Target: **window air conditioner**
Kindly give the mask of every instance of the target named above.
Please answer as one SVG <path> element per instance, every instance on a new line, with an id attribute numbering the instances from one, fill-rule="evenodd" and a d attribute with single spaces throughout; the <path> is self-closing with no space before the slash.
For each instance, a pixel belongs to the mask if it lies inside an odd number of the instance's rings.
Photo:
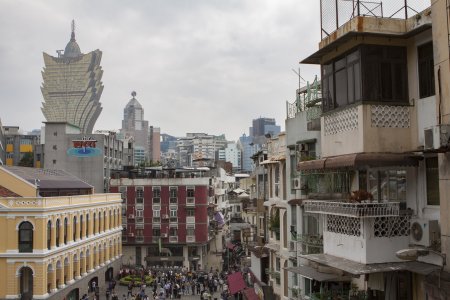
<path id="1" fill-rule="evenodd" d="M 415 219 L 411 219 L 410 236 L 410 243 L 414 245 L 421 245 L 427 247 L 431 246 L 435 242 L 440 238 L 440 234 L 439 225 L 437 220 Z"/>
<path id="2" fill-rule="evenodd" d="M 443 125 L 438 125 L 424 129 L 424 150 L 438 150 L 443 148 L 447 148 L 449 146 L 450 134 L 450 125 L 442 124 Z"/>
<path id="3" fill-rule="evenodd" d="M 292 187 L 290 188 L 295 189 L 301 189 L 301 181 L 300 177 L 296 177 L 298 178 L 293 178 L 292 181 Z"/>

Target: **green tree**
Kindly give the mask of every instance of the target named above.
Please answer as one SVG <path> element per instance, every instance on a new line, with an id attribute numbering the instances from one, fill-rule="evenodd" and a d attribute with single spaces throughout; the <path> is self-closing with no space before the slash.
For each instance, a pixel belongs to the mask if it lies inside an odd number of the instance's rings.
<path id="1" fill-rule="evenodd" d="M 34 159 L 33 154 L 32 152 L 28 152 L 24 154 L 22 158 L 19 162 L 18 164 L 19 166 L 28 167 L 34 167 Z"/>

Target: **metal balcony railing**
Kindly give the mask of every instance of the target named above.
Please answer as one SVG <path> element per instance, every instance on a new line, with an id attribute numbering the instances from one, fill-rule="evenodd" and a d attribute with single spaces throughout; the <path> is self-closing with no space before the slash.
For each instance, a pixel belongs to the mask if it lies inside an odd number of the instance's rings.
<path id="1" fill-rule="evenodd" d="M 407 19 L 417 14 L 430 6 L 432 1 L 428 0 L 373 0 L 369 1 L 353 0 L 320 0 L 321 13 L 321 37 L 322 39 L 328 36 L 344 24 L 355 17 L 364 16 L 383 18 Z"/>
<path id="2" fill-rule="evenodd" d="M 186 199 L 186 206 L 195 206 L 195 197 L 189 197 L 187 198 Z"/>
<path id="3" fill-rule="evenodd" d="M 178 236 L 169 236 L 169 243 L 177 243 L 178 241 Z"/>
<path id="4" fill-rule="evenodd" d="M 195 236 L 186 236 L 186 242 L 189 243 L 194 243 L 195 241 Z"/>
<path id="5" fill-rule="evenodd" d="M 352 203 L 329 201 L 309 200 L 304 201 L 304 209 L 306 213 L 315 213 L 331 215 L 336 215 L 359 218 L 389 217 L 399 216 L 400 212 L 400 202 L 366 203 Z"/>

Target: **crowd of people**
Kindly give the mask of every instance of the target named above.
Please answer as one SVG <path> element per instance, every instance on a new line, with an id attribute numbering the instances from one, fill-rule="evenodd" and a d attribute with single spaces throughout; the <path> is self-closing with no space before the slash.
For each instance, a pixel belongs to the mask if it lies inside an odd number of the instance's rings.
<path id="1" fill-rule="evenodd" d="M 207 272 L 191 272 L 184 269 L 168 269 L 162 270 L 140 269 L 125 268 L 120 270 L 119 279 L 129 275 L 134 276 L 131 278 L 139 278 L 138 281 L 129 281 L 127 289 L 127 294 L 121 296 L 125 299 L 132 300 L 147 300 L 152 299 L 156 300 L 179 299 L 183 295 L 198 295 L 200 300 L 212 300 L 215 293 L 219 292 L 222 300 L 227 300 L 229 297 L 226 281 L 227 273 L 211 269 Z M 115 300 L 119 300 L 119 296 L 116 293 L 114 287 L 109 284 L 107 292 L 107 299 Z M 151 278 L 151 284 L 145 284 L 147 278 Z M 138 286 L 135 282 L 139 282 Z"/>

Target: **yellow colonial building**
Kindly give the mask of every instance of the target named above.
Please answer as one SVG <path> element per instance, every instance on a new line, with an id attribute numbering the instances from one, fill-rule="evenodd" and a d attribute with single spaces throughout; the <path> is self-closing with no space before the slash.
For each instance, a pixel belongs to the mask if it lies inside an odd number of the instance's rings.
<path id="1" fill-rule="evenodd" d="M 97 286 L 104 286 L 106 282 L 118 273 L 121 262 L 121 199 L 120 194 L 92 194 L 93 187 L 64 171 L 37 169 L 33 168 L 0 166 L 0 299 L 79 299 L 84 294 L 88 293 L 88 287 Z"/>

